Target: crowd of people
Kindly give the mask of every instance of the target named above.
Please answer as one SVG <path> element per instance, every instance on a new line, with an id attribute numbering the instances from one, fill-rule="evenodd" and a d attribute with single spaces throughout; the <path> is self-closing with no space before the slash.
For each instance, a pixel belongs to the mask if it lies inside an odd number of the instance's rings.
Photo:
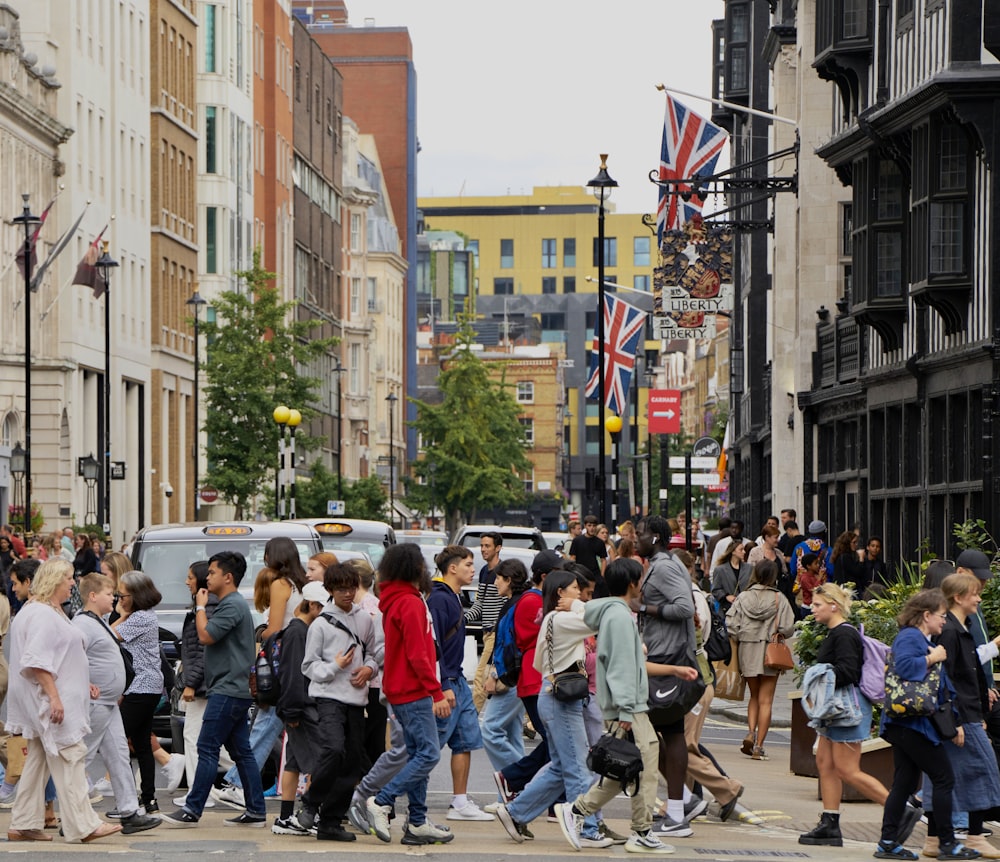
<path id="1" fill-rule="evenodd" d="M 71 561 L 61 552 L 44 561 L 19 556 L 11 532 L 0 534 L 0 551 L 15 555 L 4 572 L 8 601 L 9 677 L 6 732 L 24 743 L 20 781 L 5 775 L 0 802 L 12 806 L 9 841 L 50 841 L 56 828 L 72 843 L 167 827 L 196 828 L 206 808 L 219 804 L 242 810 L 227 826 L 266 827 L 262 769 L 276 743 L 282 742 L 273 833 L 349 843 L 362 833 L 390 843 L 398 798 L 408 799 L 400 840 L 405 845 L 443 844 L 454 839 L 453 827 L 430 820 L 426 797 L 429 776 L 448 746 L 453 790 L 446 821 L 497 821 L 514 842 L 530 841 L 532 821 L 548 815 L 575 849 L 621 845 L 631 854 L 664 855 L 674 851 L 666 840 L 690 836 L 710 793 L 721 821 L 732 817 L 745 786 L 722 770 L 700 739 L 717 678 L 705 648 L 722 621 L 748 692 L 747 732 L 739 749 L 753 761 L 764 761 L 777 677 L 788 668 L 770 654 L 805 614 L 826 629 L 814 666 L 856 704 L 849 721 L 813 719 L 823 812 L 816 827 L 798 838 L 805 845 L 841 846 L 840 801 L 844 782 L 886 809 L 876 858 L 917 859 L 904 845 L 921 815 L 929 822 L 924 853 L 942 859 L 1000 858 L 983 824 L 1000 810 L 1000 774 L 987 726 L 998 699 L 989 663 L 1000 653 L 1000 636 L 990 641 L 978 604 L 990 561 L 975 550 L 929 568 L 926 583 L 901 611 L 892 671 L 903 681 L 923 681 L 933 668 L 952 723 L 883 710 L 880 733 L 893 747 L 897 770 L 890 788 L 860 769 L 861 743 L 872 734 L 872 704 L 859 690 L 865 660 L 862 636 L 848 621 L 853 596 L 877 594 L 888 582 L 879 539 L 845 532 L 828 545 L 825 523 L 813 520 L 802 535 L 790 509 L 763 524 L 755 541 L 743 539 L 743 523 L 725 519 L 709 541 L 697 522 L 653 516 L 620 527 L 614 541 L 593 516 L 572 525 L 564 548 L 539 552 L 530 566 L 503 556 L 503 535 L 488 531 L 479 540 L 483 560 L 473 601 L 462 601 L 477 576 L 472 549 L 454 544 L 440 549 L 431 572 L 416 544 L 390 545 L 377 566 L 320 552 L 303 564 L 291 539 L 271 539 L 254 583 L 253 603 L 265 621 L 256 629 L 241 588 L 248 562 L 235 551 L 190 563 L 187 580 L 192 602 L 183 626 L 176 679 L 163 659 L 155 610 L 162 597 L 148 574 L 130 570 L 127 557 L 78 540 Z M 586 753 L 607 732 L 632 739 L 644 767 L 633 798 L 628 835 L 606 823 L 602 809 L 620 789 L 589 771 Z M 188 785 L 172 812 L 159 812 L 158 766 L 174 763 L 152 735 L 154 713 L 172 686 L 185 713 L 185 755 L 174 755 Z M 467 795 L 471 753 L 483 748 L 494 770 L 497 800 L 481 808 Z M 484 649 L 470 686 L 464 672 L 466 625 L 481 625 Z M 93 810 L 95 782 L 103 780 L 117 802 L 106 823 Z M 687 691 L 660 703 L 652 691 Z M 524 731 L 538 734 L 539 743 L 527 751 Z M 663 803 L 655 794 L 660 777 L 667 787 Z"/>

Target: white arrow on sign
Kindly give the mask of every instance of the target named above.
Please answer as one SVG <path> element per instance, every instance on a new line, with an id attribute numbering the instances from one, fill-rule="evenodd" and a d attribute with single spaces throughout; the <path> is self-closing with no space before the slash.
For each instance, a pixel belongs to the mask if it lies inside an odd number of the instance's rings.
<path id="1" fill-rule="evenodd" d="M 696 486 L 706 486 L 718 483 L 719 478 L 717 473 L 692 473 L 690 477 L 691 485 Z M 684 473 L 671 473 L 671 484 L 674 486 L 685 486 L 686 482 Z"/>
<path id="2" fill-rule="evenodd" d="M 691 468 L 699 470 L 711 470 L 717 468 L 717 459 L 701 456 L 696 456 L 691 458 Z M 671 456 L 669 460 L 669 468 L 672 470 L 680 469 L 681 470 L 685 469 L 685 458 L 682 456 Z"/>
<path id="3" fill-rule="evenodd" d="M 652 416 L 656 418 L 664 417 L 668 419 L 673 419 L 676 414 L 672 409 L 669 409 L 665 411 L 660 411 L 656 410 L 652 411 Z"/>

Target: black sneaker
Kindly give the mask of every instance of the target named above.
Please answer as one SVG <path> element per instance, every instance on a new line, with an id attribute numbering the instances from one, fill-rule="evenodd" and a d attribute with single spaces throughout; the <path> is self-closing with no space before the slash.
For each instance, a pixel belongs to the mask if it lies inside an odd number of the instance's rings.
<path id="1" fill-rule="evenodd" d="M 310 834 L 309 830 L 302 827 L 294 816 L 286 818 L 277 818 L 272 827 L 272 833 L 279 835 L 308 836 Z"/>
<path id="2" fill-rule="evenodd" d="M 343 828 L 342 824 L 320 824 L 317 829 L 317 840 L 325 841 L 351 842 L 356 841 L 356 834 Z"/>
<path id="3" fill-rule="evenodd" d="M 303 829 L 307 831 L 314 827 L 317 814 L 317 810 L 305 804 L 299 810 L 294 816 L 296 821 Z"/>
<path id="4" fill-rule="evenodd" d="M 175 811 L 168 814 L 162 814 L 162 820 L 164 825 L 169 828 L 192 828 L 198 826 L 199 822 L 199 818 L 184 808 L 180 808 Z"/>
<path id="5" fill-rule="evenodd" d="M 129 816 L 121 818 L 122 833 L 128 835 L 153 829 L 160 825 L 162 821 L 159 817 L 140 814 L 138 811 Z"/>
<path id="6" fill-rule="evenodd" d="M 248 812 L 245 812 L 237 817 L 225 820 L 223 825 L 230 826 L 245 826 L 257 828 L 262 828 L 266 826 L 267 820 L 266 815 L 254 815 Z"/>
<path id="7" fill-rule="evenodd" d="M 159 809 L 158 804 L 156 799 L 152 799 L 147 802 L 143 803 L 141 807 L 145 812 L 147 814 L 152 814 L 159 813 Z"/>

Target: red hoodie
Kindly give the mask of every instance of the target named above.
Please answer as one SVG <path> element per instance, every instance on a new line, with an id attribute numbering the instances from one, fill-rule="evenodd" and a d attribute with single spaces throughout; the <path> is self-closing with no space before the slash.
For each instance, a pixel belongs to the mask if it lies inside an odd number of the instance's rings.
<path id="1" fill-rule="evenodd" d="M 430 617 L 427 607 L 415 585 L 400 581 L 390 581 L 380 585 L 379 601 L 385 638 L 385 653 L 382 689 L 389 704 L 405 704 L 429 697 L 435 702 L 442 700 L 444 696 L 436 672 L 437 661 Z"/>

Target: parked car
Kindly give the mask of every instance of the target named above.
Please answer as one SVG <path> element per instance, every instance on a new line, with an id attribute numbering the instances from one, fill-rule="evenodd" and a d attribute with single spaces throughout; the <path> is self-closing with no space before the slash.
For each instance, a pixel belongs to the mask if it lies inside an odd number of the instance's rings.
<path id="1" fill-rule="evenodd" d="M 398 543 L 407 542 L 419 544 L 443 547 L 448 544 L 448 536 L 446 532 L 435 530 L 409 529 L 396 530 L 396 538 Z"/>
<path id="2" fill-rule="evenodd" d="M 513 547 L 538 551 L 548 547 L 541 531 L 532 527 L 481 525 L 465 525 L 457 530 L 452 539 L 452 543 L 465 545 L 471 547 L 478 547 L 480 537 L 486 532 L 497 532 L 503 537 L 503 547 L 509 548 Z"/>
<path id="3" fill-rule="evenodd" d="M 543 532 L 542 534 L 548 548 L 554 549 L 561 552 L 564 544 L 570 537 L 569 532 Z"/>
<path id="4" fill-rule="evenodd" d="M 339 549 L 365 552 L 376 567 L 388 546 L 396 544 L 396 535 L 392 527 L 387 523 L 379 521 L 331 517 L 325 518 L 297 519 L 294 523 L 304 524 L 315 530 L 321 537 L 322 549 L 337 554 Z"/>

